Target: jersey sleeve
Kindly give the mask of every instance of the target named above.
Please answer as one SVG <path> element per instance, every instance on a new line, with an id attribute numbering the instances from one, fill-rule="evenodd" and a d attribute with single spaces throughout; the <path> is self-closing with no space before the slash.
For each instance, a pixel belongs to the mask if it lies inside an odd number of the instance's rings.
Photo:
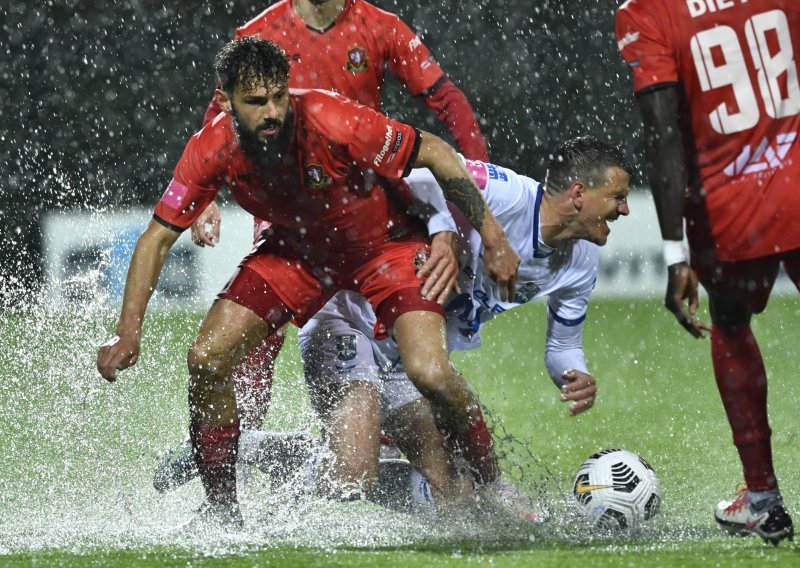
<path id="1" fill-rule="evenodd" d="M 568 269 L 573 275 L 570 283 L 551 293 L 548 297 L 548 311 L 555 321 L 564 326 L 576 326 L 583 323 L 585 319 L 590 295 L 595 286 L 599 264 L 599 247 L 586 241 L 579 241 L 578 246 Z"/>
<path id="2" fill-rule="evenodd" d="M 335 143 L 346 147 L 350 158 L 362 169 L 370 169 L 379 175 L 389 179 L 399 179 L 408 175 L 416 159 L 419 149 L 420 135 L 413 127 L 389 118 L 368 107 L 354 102 L 333 93 L 317 92 L 313 98 L 309 99 L 311 112 L 307 114 L 315 127 L 324 137 Z"/>
<path id="3" fill-rule="evenodd" d="M 215 120 L 192 137 L 187 144 L 183 154 L 174 171 L 173 177 L 155 208 L 154 219 L 165 226 L 179 232 L 188 228 L 215 198 L 223 179 L 223 162 L 220 158 L 227 153 L 216 148 L 212 141 L 218 138 L 211 130 L 219 120 Z"/>
<path id="4" fill-rule="evenodd" d="M 414 96 L 419 95 L 433 86 L 441 79 L 444 73 L 430 51 L 422 42 L 416 33 L 411 30 L 399 17 L 392 15 L 387 25 L 385 38 L 387 53 L 387 63 L 393 75 L 397 77 Z"/>
<path id="5" fill-rule="evenodd" d="M 616 29 L 617 45 L 633 76 L 634 92 L 638 93 L 656 85 L 678 83 L 678 67 L 676 55 L 670 41 L 671 21 L 662 1 L 630 0 L 618 9 L 616 17 Z"/>
<path id="6" fill-rule="evenodd" d="M 472 175 L 493 215 L 499 219 L 522 214 L 530 210 L 532 197 L 516 173 L 500 166 L 473 160 L 467 160 L 465 164 L 467 169 Z"/>

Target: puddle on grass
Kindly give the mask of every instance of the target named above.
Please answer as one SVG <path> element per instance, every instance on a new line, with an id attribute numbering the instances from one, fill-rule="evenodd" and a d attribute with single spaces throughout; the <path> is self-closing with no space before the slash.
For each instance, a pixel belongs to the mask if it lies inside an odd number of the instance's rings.
<path id="1" fill-rule="evenodd" d="M 657 543 L 704 536 L 703 529 L 671 529 L 659 520 L 635 535 L 594 535 L 577 516 L 563 483 L 529 449 L 528 444 L 505 433 L 501 424 L 495 424 L 509 475 L 535 499 L 546 501 L 555 512 L 552 521 L 537 527 L 497 512 L 467 520 L 444 523 L 428 517 L 391 511 L 368 502 L 336 503 L 298 494 L 299 484 L 275 485 L 255 468 L 240 495 L 247 530 L 239 532 L 178 532 L 172 528 L 188 519 L 202 500 L 202 488 L 197 480 L 162 496 L 151 487 L 156 452 L 184 439 L 187 420 L 185 352 L 199 325 L 199 317 L 178 314 L 149 316 L 141 359 L 134 369 L 124 372 L 115 384 L 104 383 L 95 370 L 96 350 L 114 324 L 118 309 L 101 296 L 89 294 L 84 302 L 56 305 L 43 301 L 0 313 L 2 364 L 0 368 L 0 441 L 3 457 L 0 468 L 0 554 L 53 549 L 76 551 L 94 548 L 175 547 L 210 556 L 223 556 L 258 549 L 289 546 L 331 550 L 342 548 L 457 547 L 463 550 L 512 550 L 556 544 L 639 542 Z M 278 389 L 270 411 L 282 430 L 313 428 L 313 420 L 302 387 Z M 296 360 L 281 367 L 278 382 L 299 384 L 301 371 Z"/>

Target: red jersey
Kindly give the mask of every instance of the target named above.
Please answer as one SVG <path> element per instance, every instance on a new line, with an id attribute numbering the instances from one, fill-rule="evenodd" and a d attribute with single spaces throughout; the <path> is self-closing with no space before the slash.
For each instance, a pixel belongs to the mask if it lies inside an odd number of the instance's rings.
<path id="1" fill-rule="evenodd" d="M 642 93 L 659 85 L 680 84 L 687 98 L 695 147 L 688 163 L 697 165 L 697 176 L 707 211 L 687 210 L 687 232 L 710 230 L 718 259 L 725 261 L 746 260 L 800 247 L 800 145 L 797 140 L 800 127 L 800 86 L 798 76 L 800 49 L 800 1 L 792 0 L 630 0 L 618 9 L 616 30 L 618 46 L 632 72 L 635 92 Z"/>
<path id="2" fill-rule="evenodd" d="M 270 238 L 279 256 L 299 257 L 317 265 L 335 266 L 344 262 L 357 264 L 381 244 L 408 235 L 424 234 L 424 228 L 419 221 L 407 215 L 402 201 L 397 194 L 386 192 L 390 180 L 400 179 L 410 171 L 418 151 L 419 135 L 415 129 L 330 92 L 290 89 L 290 99 L 293 133 L 289 149 L 275 166 L 260 166 L 244 154 L 237 140 L 229 114 L 221 114 L 190 139 L 175 170 L 173 179 L 155 209 L 154 219 L 177 230 L 187 229 L 214 198 L 222 185 L 228 186 L 237 202 L 254 216 L 271 222 L 274 239 Z"/>
<path id="3" fill-rule="evenodd" d="M 346 0 L 342 11 L 327 29 L 316 30 L 308 26 L 294 11 L 291 0 L 283 0 L 271 6 L 254 19 L 236 30 L 236 37 L 257 35 L 282 47 L 291 60 L 290 86 L 296 88 L 322 88 L 334 91 L 376 110 L 380 110 L 380 89 L 383 82 L 386 65 L 414 96 L 430 88 L 444 75 L 431 53 L 412 30 L 396 16 L 361 0 Z"/>

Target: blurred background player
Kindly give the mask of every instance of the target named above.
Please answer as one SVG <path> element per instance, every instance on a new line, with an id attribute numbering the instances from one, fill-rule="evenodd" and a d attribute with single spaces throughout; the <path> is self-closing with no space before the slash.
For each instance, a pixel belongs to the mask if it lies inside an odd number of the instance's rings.
<path id="1" fill-rule="evenodd" d="M 270 221 L 269 235 L 247 256 L 209 311 L 188 356 L 190 432 L 207 500 L 200 518 L 241 527 L 234 470 L 240 429 L 231 373 L 242 356 L 283 324 L 311 316 L 318 305 L 338 289 L 351 287 L 374 302 L 377 314 L 396 337 L 410 377 L 436 408 L 436 423 L 457 435 L 468 446 L 476 468 L 496 469 L 497 461 L 478 401 L 463 377 L 452 369 L 444 342 L 445 322 L 437 291 L 422 292 L 438 277 L 435 265 L 427 282 L 419 273 L 429 254 L 423 226 L 387 193 L 414 167 L 428 167 L 436 175 L 447 198 L 456 203 L 485 240 L 484 264 L 508 295 L 514 292 L 519 259 L 483 200 L 477 186 L 451 147 L 435 136 L 417 130 L 332 93 L 315 90 L 288 90 L 289 65 L 287 56 L 277 45 L 249 36 L 229 42 L 216 57 L 215 64 L 221 87 L 215 94 L 224 112 L 191 138 L 149 225 L 138 241 L 127 276 L 122 309 L 115 336 L 98 349 L 97 368 L 105 379 L 115 381 L 117 372 L 137 363 L 145 311 L 166 255 L 183 229 L 190 227 L 225 183 L 245 209 Z M 449 277 L 445 289 L 455 284 Z"/>
<path id="2" fill-rule="evenodd" d="M 798 80 L 798 56 L 800 52 L 800 4 L 795 0 L 749 1 L 693 0 L 631 0 L 618 8 L 616 29 L 618 45 L 632 72 L 636 97 L 643 116 L 648 173 L 659 219 L 668 273 L 666 306 L 693 337 L 705 337 L 710 330 L 714 374 L 743 468 L 746 487 L 734 501 L 721 501 L 714 511 L 718 524 L 732 533 L 753 533 L 773 543 L 793 535 L 793 524 L 783 502 L 773 467 L 767 411 L 767 379 L 764 363 L 750 325 L 752 315 L 764 311 L 781 264 L 795 285 L 800 287 L 800 143 L 800 84 Z M 712 326 L 696 320 L 698 278 L 708 292 Z M 683 248 L 685 217 L 689 254 Z"/>
<path id="3" fill-rule="evenodd" d="M 381 92 L 387 68 L 404 86 L 412 96 L 420 98 L 448 130 L 462 154 L 471 159 L 488 161 L 487 146 L 467 97 L 445 74 L 429 50 L 420 39 L 399 17 L 362 0 L 281 0 L 235 31 L 236 38 L 253 35 L 275 42 L 289 55 L 292 69 L 290 88 L 325 88 L 381 112 Z M 283 343 L 283 332 L 273 335 L 249 354 L 235 373 L 244 430 L 260 428 L 268 406 L 275 359 Z M 221 219 L 216 204 L 212 203 L 190 228 L 195 244 L 213 246 L 220 238 Z M 204 125 L 218 114 L 221 110 L 213 97 L 204 118 Z M 255 241 L 265 227 L 255 219 Z M 181 458 L 172 451 L 170 457 Z"/>

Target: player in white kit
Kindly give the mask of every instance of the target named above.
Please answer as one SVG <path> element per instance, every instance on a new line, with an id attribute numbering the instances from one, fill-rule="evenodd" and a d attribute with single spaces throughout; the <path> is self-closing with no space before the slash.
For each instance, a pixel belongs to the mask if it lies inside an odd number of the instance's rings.
<path id="1" fill-rule="evenodd" d="M 499 166 L 472 161 L 466 162 L 485 199 L 521 258 L 516 297 L 510 302 L 502 302 L 497 284 L 482 274 L 480 237 L 465 223 L 458 222 L 461 293 L 446 303 L 448 315 L 447 341 L 451 350 L 471 349 L 480 345 L 480 325 L 494 316 L 538 298 L 548 298 L 545 363 L 553 382 L 562 389 L 562 400 L 573 401 L 569 411 L 574 415 L 592 407 L 596 390 L 595 380 L 588 370 L 582 346 L 582 334 L 590 294 L 595 283 L 601 247 L 609 235 L 609 222 L 629 213 L 627 201 L 630 166 L 617 148 L 590 137 L 569 140 L 555 152 L 544 184 Z M 344 291 L 336 295 L 300 332 L 300 344 L 312 399 L 321 418 L 334 456 L 333 477 L 338 483 L 363 485 L 364 479 L 377 479 L 377 452 L 381 426 L 398 441 L 398 446 L 427 477 L 435 497 L 439 483 L 448 483 L 446 442 L 435 427 L 430 406 L 405 375 L 394 340 L 382 337 L 369 303 L 355 293 Z M 416 170 L 406 179 L 413 194 L 421 200 L 435 179 L 427 170 Z M 501 476 L 491 483 L 503 492 L 508 488 Z"/>

